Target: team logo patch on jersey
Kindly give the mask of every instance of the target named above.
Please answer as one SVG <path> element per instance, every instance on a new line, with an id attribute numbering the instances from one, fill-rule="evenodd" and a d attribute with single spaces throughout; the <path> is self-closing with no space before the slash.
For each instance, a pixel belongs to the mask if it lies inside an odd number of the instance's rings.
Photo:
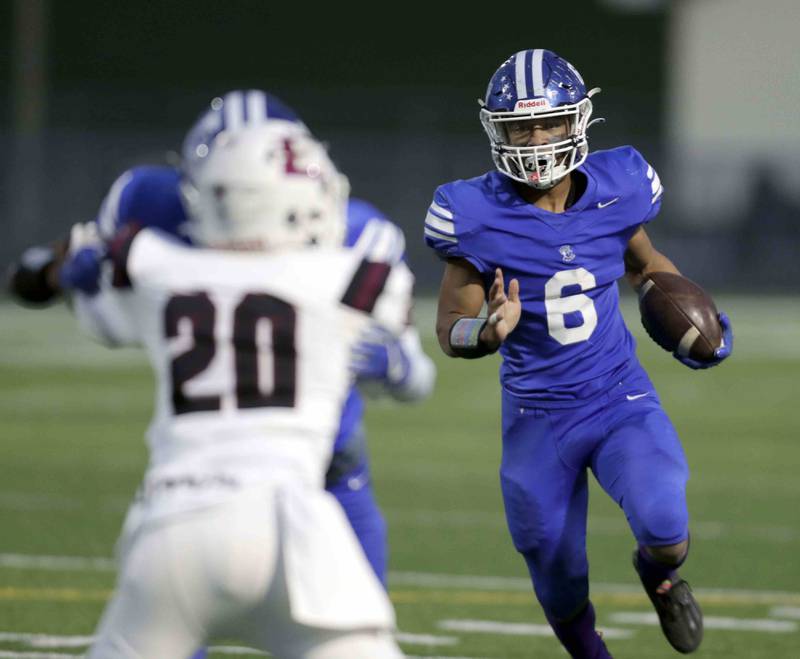
<path id="1" fill-rule="evenodd" d="M 572 262 L 576 257 L 571 245 L 562 245 L 559 249 L 563 262 L 568 263 Z"/>

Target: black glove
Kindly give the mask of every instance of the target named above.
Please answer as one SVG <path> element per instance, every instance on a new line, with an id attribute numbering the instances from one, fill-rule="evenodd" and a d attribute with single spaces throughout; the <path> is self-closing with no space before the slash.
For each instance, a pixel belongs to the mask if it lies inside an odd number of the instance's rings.
<path id="1" fill-rule="evenodd" d="M 60 293 L 60 289 L 52 287 L 48 274 L 49 269 L 56 263 L 57 257 L 55 249 L 49 246 L 33 246 L 24 251 L 17 262 L 12 264 L 8 272 L 7 285 L 10 294 L 21 304 L 35 306 L 41 306 L 53 301 Z"/>

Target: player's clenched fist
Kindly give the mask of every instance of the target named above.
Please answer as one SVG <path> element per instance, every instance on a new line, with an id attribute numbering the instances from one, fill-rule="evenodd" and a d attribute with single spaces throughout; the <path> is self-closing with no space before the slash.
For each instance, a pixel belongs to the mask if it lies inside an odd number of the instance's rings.
<path id="1" fill-rule="evenodd" d="M 521 304 L 519 296 L 519 283 L 517 279 L 512 279 L 508 286 L 508 292 L 506 293 L 502 270 L 498 267 L 495 272 L 495 278 L 489 292 L 488 301 L 488 315 L 487 322 L 480 336 L 481 340 L 490 346 L 495 347 L 502 343 L 515 328 L 519 321 L 521 313 Z"/>

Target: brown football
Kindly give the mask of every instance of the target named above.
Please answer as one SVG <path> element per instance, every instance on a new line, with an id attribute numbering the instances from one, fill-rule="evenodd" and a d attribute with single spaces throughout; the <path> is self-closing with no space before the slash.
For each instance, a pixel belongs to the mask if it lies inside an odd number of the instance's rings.
<path id="1" fill-rule="evenodd" d="M 649 274 L 639 291 L 639 307 L 643 326 L 652 339 L 665 350 L 700 361 L 712 360 L 714 351 L 721 344 L 722 331 L 718 318 L 718 312 L 712 299 L 700 286 L 683 276 L 666 272 L 657 272 Z"/>

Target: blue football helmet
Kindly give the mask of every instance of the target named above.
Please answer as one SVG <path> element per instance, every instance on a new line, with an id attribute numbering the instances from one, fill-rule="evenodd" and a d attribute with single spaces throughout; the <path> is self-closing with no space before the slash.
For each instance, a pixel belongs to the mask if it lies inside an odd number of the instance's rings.
<path id="1" fill-rule="evenodd" d="M 514 180 L 538 189 L 549 189 L 584 162 L 588 154 L 587 132 L 592 112 L 591 96 L 600 91 L 598 87 L 587 92 L 583 79 L 573 65 L 553 52 L 542 49 L 528 49 L 516 53 L 503 62 L 489 81 L 484 101 L 480 101 L 480 119 L 490 140 L 493 160 L 499 171 Z M 567 127 L 566 139 L 556 139 L 544 145 L 513 143 L 508 129 L 523 130 L 527 121 L 563 117 Z"/>

